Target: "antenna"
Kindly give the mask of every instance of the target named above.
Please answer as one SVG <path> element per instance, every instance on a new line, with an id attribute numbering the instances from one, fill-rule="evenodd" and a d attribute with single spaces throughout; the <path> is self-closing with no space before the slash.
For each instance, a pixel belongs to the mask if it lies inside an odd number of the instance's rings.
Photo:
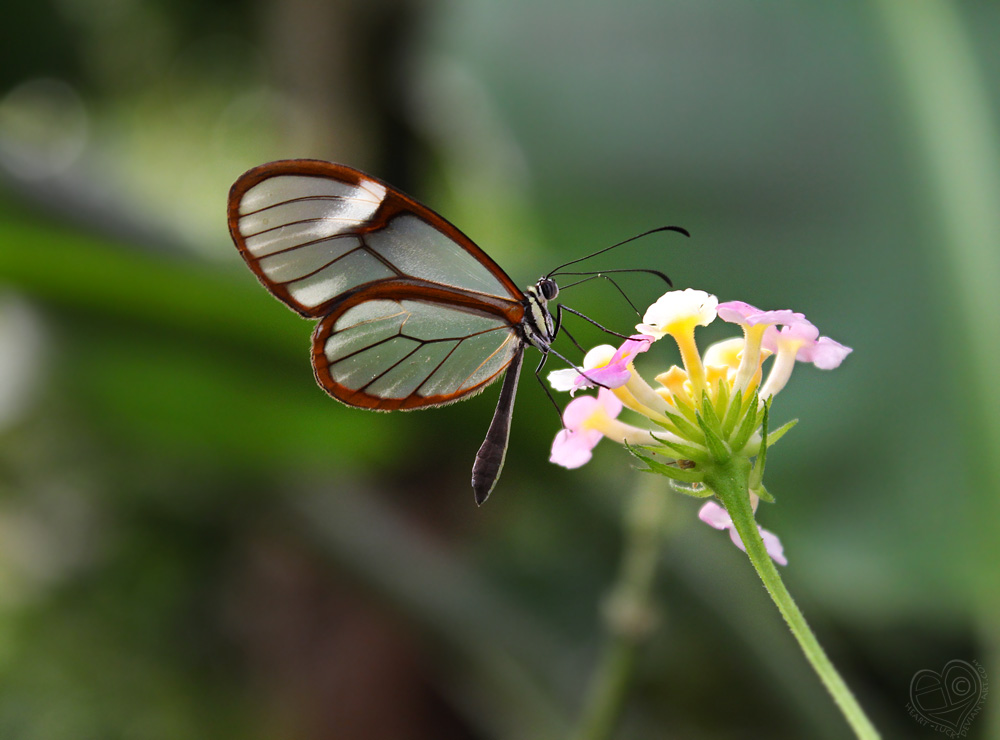
<path id="1" fill-rule="evenodd" d="M 607 274 L 620 273 L 639 273 L 650 274 L 660 278 L 671 287 L 674 287 L 671 279 L 663 272 L 656 270 L 644 268 L 621 268 L 615 269 L 579 272 L 563 272 L 562 275 L 567 276 L 586 276 L 585 279 L 565 285 L 560 285 L 560 291 L 574 286 L 595 278 L 606 277 Z"/>
<path id="2" fill-rule="evenodd" d="M 564 268 L 582 261 L 586 260 L 623 245 L 638 239 L 658 232 L 667 231 L 673 231 L 681 234 L 687 237 L 691 237 L 689 233 L 686 229 L 676 226 L 664 226 L 652 229 L 629 238 L 607 247 L 601 249 L 591 254 L 572 260 L 557 267 L 549 273 L 546 277 L 551 277 L 555 275 Z"/>

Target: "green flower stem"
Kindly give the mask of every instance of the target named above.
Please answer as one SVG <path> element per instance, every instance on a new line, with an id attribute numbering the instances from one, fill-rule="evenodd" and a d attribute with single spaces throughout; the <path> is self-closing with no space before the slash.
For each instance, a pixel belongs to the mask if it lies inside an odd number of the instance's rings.
<path id="1" fill-rule="evenodd" d="M 715 465 L 710 471 L 706 471 L 706 483 L 724 504 L 745 546 L 750 560 L 807 658 L 859 739 L 878 739 L 879 734 L 861 708 L 856 699 L 826 655 L 785 586 L 775 565 L 767 552 L 756 522 L 747 491 L 751 463 L 744 457 L 734 457 L 724 463 Z"/>
<path id="2" fill-rule="evenodd" d="M 621 715 L 639 648 L 653 630 L 657 620 L 652 600 L 652 593 L 660 551 L 664 542 L 664 530 L 673 497 L 665 495 L 659 477 L 642 475 L 624 516 L 625 541 L 622 559 L 616 579 L 605 605 L 605 616 L 609 637 L 591 677 L 580 721 L 573 737 L 577 740 L 603 740 L 612 736 Z"/>

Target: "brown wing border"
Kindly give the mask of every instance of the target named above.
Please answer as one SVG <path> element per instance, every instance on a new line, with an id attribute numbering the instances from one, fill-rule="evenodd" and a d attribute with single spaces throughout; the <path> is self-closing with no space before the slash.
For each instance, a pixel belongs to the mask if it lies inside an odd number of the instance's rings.
<path id="1" fill-rule="evenodd" d="M 489 301 L 481 294 L 437 287 L 419 280 L 391 280 L 366 284 L 343 295 L 314 329 L 312 340 L 312 364 L 317 383 L 331 396 L 349 406 L 382 411 L 419 409 L 446 405 L 479 393 L 498 378 L 509 365 L 509 361 L 489 378 L 461 393 L 420 396 L 415 393 L 400 399 L 389 399 L 369 394 L 361 390 L 352 390 L 336 382 L 330 375 L 329 364 L 324 348 L 338 318 L 351 308 L 367 301 L 380 299 L 403 300 L 416 300 L 503 319 L 509 324 L 512 342 L 524 343 L 520 327 L 524 317 L 525 308 L 521 302 L 491 297 Z"/>
<path id="2" fill-rule="evenodd" d="M 405 213 L 416 215 L 456 243 L 490 271 L 507 290 L 512 301 L 524 300 L 524 293 L 492 258 L 454 225 L 433 210 L 380 179 L 345 165 L 315 159 L 290 159 L 274 161 L 254 167 L 242 174 L 231 187 L 228 198 L 227 215 L 230 235 L 247 265 L 269 292 L 304 317 L 319 318 L 330 312 L 347 294 L 336 296 L 331 300 L 312 308 L 305 308 L 292 297 L 284 285 L 271 281 L 259 266 L 258 261 L 249 251 L 239 230 L 239 206 L 246 192 L 271 177 L 295 175 L 332 179 L 355 186 L 365 182 L 376 183 L 385 189 L 386 194 L 378 209 L 369 220 L 344 234 L 353 234 L 363 238 L 364 234 L 384 228 L 393 217 Z M 400 275 L 431 287 L 440 284 Z M 395 282 L 396 278 L 384 278 L 361 287 L 381 282 Z"/>

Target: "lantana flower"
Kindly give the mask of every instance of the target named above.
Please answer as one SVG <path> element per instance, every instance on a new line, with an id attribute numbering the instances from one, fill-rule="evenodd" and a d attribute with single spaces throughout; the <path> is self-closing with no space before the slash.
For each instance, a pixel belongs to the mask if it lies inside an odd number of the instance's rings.
<path id="1" fill-rule="evenodd" d="M 626 446 L 647 465 L 646 471 L 667 475 L 676 490 L 702 498 L 715 495 L 723 505 L 709 501 L 701 510 L 701 519 L 717 529 L 728 529 L 734 543 L 745 549 L 739 526 L 753 520 L 760 500 L 773 501 L 762 480 L 766 452 L 795 422 L 769 432 L 768 419 L 771 400 L 786 384 L 796 361 L 810 363 L 821 369 L 835 369 L 852 350 L 824 336 L 802 314 L 787 310 L 764 311 L 740 300 L 720 304 L 715 296 L 700 290 L 669 291 L 648 308 L 634 334 L 617 349 L 605 344 L 587 353 L 582 369 L 556 371 L 548 376 L 553 389 L 572 392 L 599 386 L 597 396 L 578 396 L 568 405 L 563 417 L 564 427 L 553 442 L 551 461 L 573 469 L 590 461 L 592 449 L 604 436 Z M 635 371 L 633 360 L 655 342 L 669 335 L 680 350 L 681 364 L 656 375 L 654 387 Z M 702 355 L 695 342 L 695 330 L 718 319 L 741 326 L 743 336 L 715 343 Z M 759 534 L 770 557 L 783 566 L 786 562 L 778 536 L 758 527 L 752 536 Z M 645 425 L 633 425 L 617 419 L 625 408 L 636 414 Z M 773 356 L 766 379 L 763 364 Z"/>
<path id="2" fill-rule="evenodd" d="M 764 311 L 744 302 L 719 303 L 716 297 L 700 290 L 668 292 L 647 310 L 635 334 L 617 350 L 607 345 L 588 353 L 582 369 L 556 372 L 549 378 L 555 388 L 572 392 L 598 386 L 597 396 L 579 395 L 565 408 L 564 427 L 553 443 L 551 460 L 567 467 L 579 467 L 590 460 L 594 446 L 604 437 L 624 445 L 646 465 L 645 471 L 666 476 L 676 491 L 708 500 L 698 512 L 699 519 L 716 529 L 727 530 L 733 543 L 744 550 L 806 656 L 859 738 L 877 740 L 878 733 L 826 655 L 783 582 L 776 565 L 787 565 L 781 540 L 756 522 L 758 503 L 774 500 L 763 484 L 764 465 L 770 448 L 795 422 L 770 431 L 768 422 L 774 396 L 786 386 L 796 361 L 810 363 L 823 370 L 837 367 L 852 350 L 825 336 L 801 314 L 790 310 Z M 649 533 L 661 523 L 656 514 L 660 492 L 642 487 L 635 497 L 635 529 L 616 596 L 631 598 L 629 614 L 642 614 L 643 601 L 635 599 L 635 572 L 646 573 L 637 580 L 648 582 Z M 655 341 L 669 335 L 680 350 L 681 362 L 653 376 L 654 386 L 637 373 L 632 361 Z M 700 352 L 695 340 L 695 330 L 718 319 L 739 326 L 743 335 L 724 340 Z M 630 413 L 637 421 L 633 424 L 621 419 Z"/>

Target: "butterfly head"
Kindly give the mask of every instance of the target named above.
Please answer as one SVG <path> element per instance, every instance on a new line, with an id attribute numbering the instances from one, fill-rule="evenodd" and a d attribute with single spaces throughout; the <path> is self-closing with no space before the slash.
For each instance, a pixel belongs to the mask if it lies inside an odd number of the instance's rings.
<path id="1" fill-rule="evenodd" d="M 534 287 L 534 294 L 544 301 L 550 301 L 557 297 L 559 290 L 557 283 L 549 277 L 543 277 L 538 281 Z"/>

